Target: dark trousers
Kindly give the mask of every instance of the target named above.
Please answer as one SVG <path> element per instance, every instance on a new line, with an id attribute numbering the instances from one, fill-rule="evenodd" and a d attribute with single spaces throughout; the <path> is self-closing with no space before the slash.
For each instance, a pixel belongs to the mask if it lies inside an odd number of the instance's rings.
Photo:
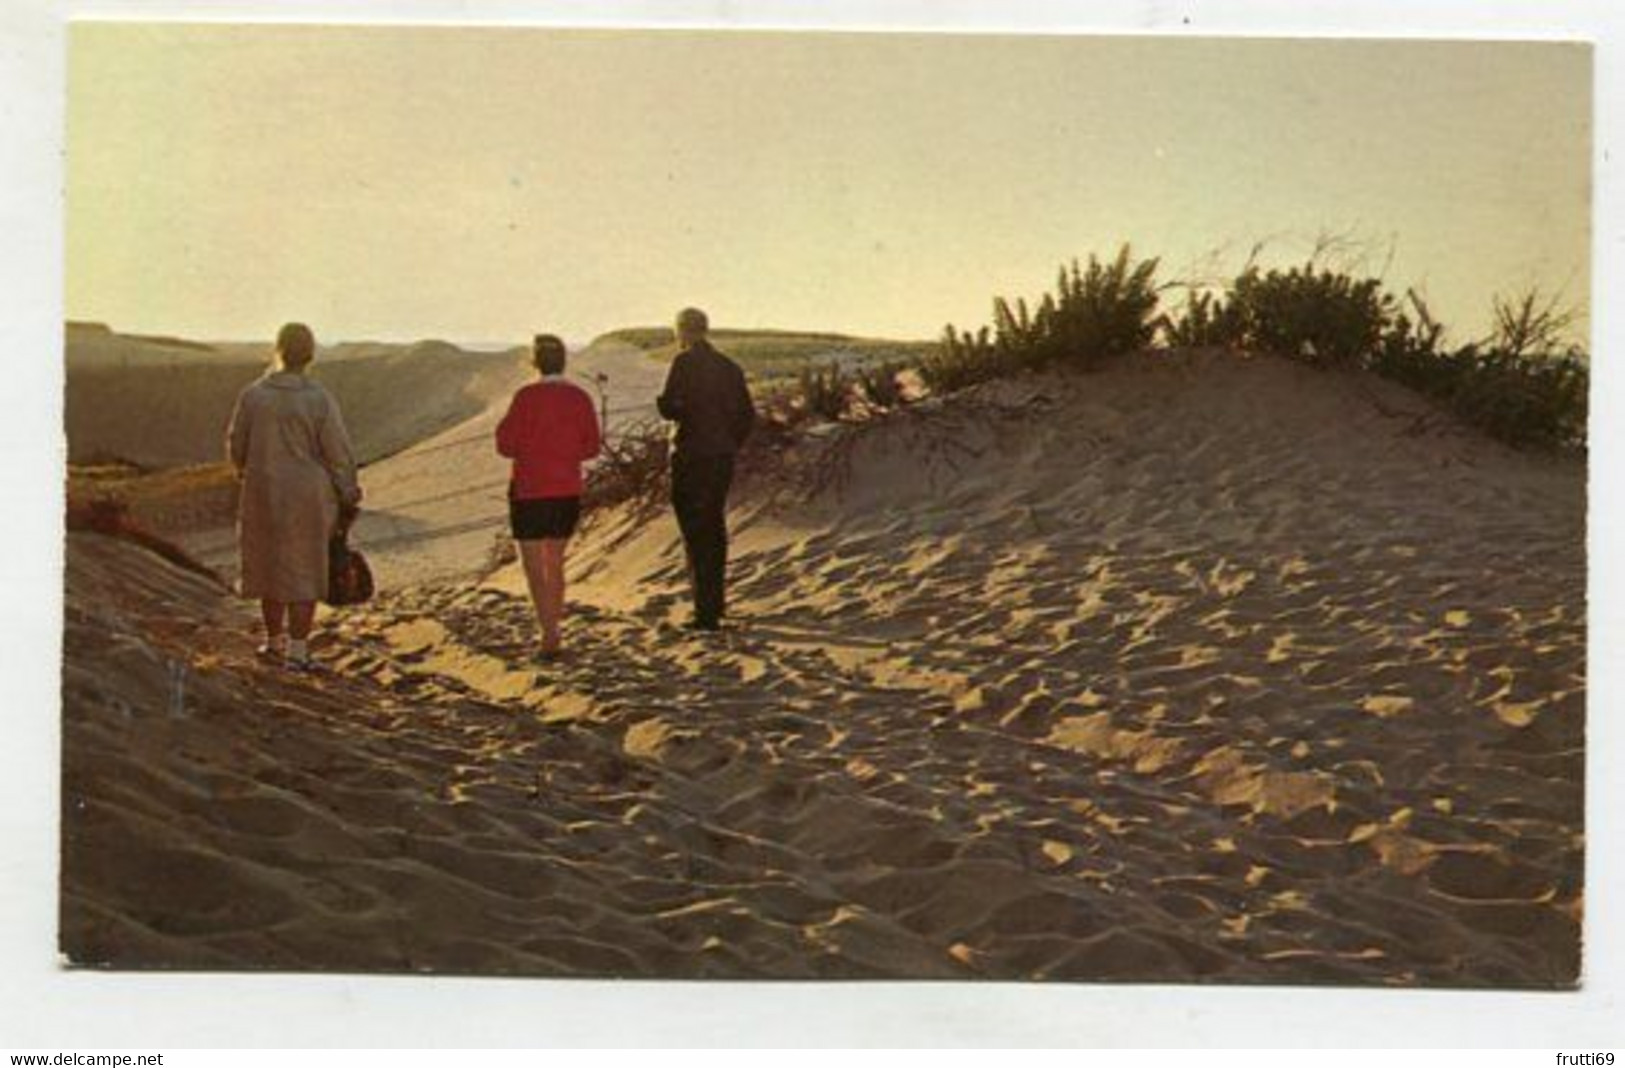
<path id="1" fill-rule="evenodd" d="M 726 522 L 726 504 L 733 474 L 733 457 L 728 455 L 690 456 L 678 453 L 672 459 L 672 503 L 685 544 L 697 622 L 715 626 L 723 617 L 725 601 L 725 576 L 728 541 Z"/>

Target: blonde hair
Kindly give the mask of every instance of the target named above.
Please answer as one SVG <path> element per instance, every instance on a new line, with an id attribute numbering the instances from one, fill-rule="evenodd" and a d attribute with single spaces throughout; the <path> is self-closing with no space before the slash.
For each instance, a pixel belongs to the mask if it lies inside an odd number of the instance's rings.
<path id="1" fill-rule="evenodd" d="M 286 324 L 279 330 L 276 341 L 276 353 L 278 361 L 283 368 L 290 371 L 301 371 L 313 361 L 315 354 L 315 339 L 312 330 L 303 323 L 291 322 Z"/>

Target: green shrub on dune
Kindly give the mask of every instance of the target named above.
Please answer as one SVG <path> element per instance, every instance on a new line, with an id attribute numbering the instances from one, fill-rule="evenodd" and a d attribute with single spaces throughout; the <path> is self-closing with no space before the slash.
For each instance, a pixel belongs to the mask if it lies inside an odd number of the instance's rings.
<path id="1" fill-rule="evenodd" d="M 1399 313 L 1392 319 L 1368 364 L 1371 370 L 1440 400 L 1460 417 L 1500 439 L 1521 446 L 1576 447 L 1584 444 L 1588 414 L 1589 366 L 1583 350 L 1562 344 L 1561 335 L 1572 320 L 1549 304 L 1539 312 L 1538 294 L 1531 292 L 1514 303 L 1496 299 L 1497 328 L 1489 338 L 1450 350 L 1442 344 L 1443 331 L 1414 292 L 1407 297 L 1413 314 Z"/>
<path id="2" fill-rule="evenodd" d="M 1126 244 L 1109 264 L 1091 256 L 1085 269 L 1077 262 L 1061 267 L 1055 292 L 1043 296 L 1034 313 L 1023 298 L 1012 304 L 1003 296 L 994 299 L 994 324 L 991 332 L 985 327 L 974 334 L 947 326 L 939 350 L 921 363 L 920 374 L 932 392 L 947 392 L 1023 370 L 1061 363 L 1088 367 L 1106 358 L 1146 347 L 1156 335 L 1158 295 L 1154 281 L 1157 259 L 1135 263 Z"/>
<path id="3" fill-rule="evenodd" d="M 1451 398 L 1453 408 L 1464 418 L 1514 445 L 1576 447 L 1584 445 L 1588 412 L 1589 369 L 1583 358 L 1574 353 L 1542 358 L 1515 355 L 1506 350 L 1469 348 L 1454 358 L 1471 368 Z"/>
<path id="4" fill-rule="evenodd" d="M 1159 324 L 1165 343 L 1174 347 L 1228 347 L 1270 352 L 1322 366 L 1357 366 L 1375 348 L 1395 315 L 1395 303 L 1376 279 L 1359 279 L 1342 272 L 1319 268 L 1312 261 L 1300 267 L 1264 271 L 1249 265 L 1222 293 L 1191 292 L 1180 315 L 1164 315 Z"/>
<path id="5" fill-rule="evenodd" d="M 1235 279 L 1225 305 L 1230 320 L 1238 326 L 1246 347 L 1308 361 L 1321 366 L 1351 366 L 1359 364 L 1376 346 L 1394 313 L 1394 301 L 1374 278 L 1359 279 L 1308 263 L 1301 267 L 1263 272 L 1252 266 Z"/>
<path id="6" fill-rule="evenodd" d="M 1236 304 L 1210 292 L 1193 291 L 1188 294 L 1184 311 L 1176 317 L 1165 315 L 1158 322 L 1166 343 L 1172 347 L 1202 348 L 1207 347 L 1236 347 L 1245 333 L 1239 309 Z"/>
<path id="7" fill-rule="evenodd" d="M 1155 314 L 1159 299 L 1154 277 L 1159 260 L 1153 259 L 1134 263 L 1129 246 L 1123 245 L 1112 262 L 1104 263 L 1091 256 L 1086 270 L 1080 272 L 1077 260 L 1059 274 L 1058 299 L 1046 296 L 1036 316 L 1033 355 L 1039 364 L 1055 361 L 1094 363 L 1104 358 L 1145 348 L 1155 337 Z"/>
<path id="8" fill-rule="evenodd" d="M 1370 360 L 1371 369 L 1384 376 L 1404 384 L 1424 394 L 1437 395 L 1448 392 L 1459 369 L 1455 362 L 1441 359 L 1443 327 L 1433 318 L 1423 299 L 1413 291 L 1407 293 L 1406 302 L 1411 311 L 1397 310 L 1385 327 Z"/>
<path id="9" fill-rule="evenodd" d="M 992 342 L 989 328 L 984 326 L 975 335 L 968 331 L 956 332 L 953 326 L 949 325 L 937 350 L 924 358 L 918 368 L 922 381 L 933 394 L 951 393 L 1003 375 L 1008 369 Z"/>
<path id="10" fill-rule="evenodd" d="M 1216 315 L 1229 329 L 1216 331 L 1229 344 L 1300 359 L 1318 366 L 1365 368 L 1440 401 L 1463 420 L 1511 444 L 1570 448 L 1584 442 L 1590 370 L 1579 349 L 1561 348 L 1561 338 L 1574 319 L 1534 291 L 1514 301 L 1495 299 L 1496 330 L 1486 339 L 1451 348 L 1444 343 L 1444 331 L 1414 290 L 1401 303 L 1383 289 L 1380 280 L 1315 268 L 1312 263 L 1286 271 L 1249 269 L 1238 277 Z"/>
<path id="11" fill-rule="evenodd" d="M 877 366 L 859 368 L 854 374 L 860 394 L 871 407 L 882 410 L 894 408 L 904 403 L 906 399 L 902 379 L 903 365 L 893 361 L 887 361 Z"/>

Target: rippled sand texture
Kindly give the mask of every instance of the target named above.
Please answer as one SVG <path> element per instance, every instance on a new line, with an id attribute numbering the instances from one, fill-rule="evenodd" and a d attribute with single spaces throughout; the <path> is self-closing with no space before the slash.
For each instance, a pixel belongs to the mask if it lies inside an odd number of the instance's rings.
<path id="1" fill-rule="evenodd" d="M 64 948 L 74 960 L 132 966 L 400 969 L 628 976 L 834 976 L 1569 986 L 1579 975 L 1583 840 L 1584 471 L 1579 461 L 1515 454 L 1455 427 L 1402 390 L 1271 361 L 1196 354 L 1135 363 L 1086 377 L 1017 382 L 867 429 L 850 447 L 852 474 L 807 499 L 746 485 L 735 509 L 735 631 L 708 639 L 681 632 L 682 566 L 671 524 L 606 518 L 574 550 L 573 658 L 539 667 L 519 576 L 404 592 L 337 620 L 322 655 L 332 674 L 294 682 L 251 662 L 243 613 L 140 552 L 93 539 L 71 540 L 65 742 Z"/>

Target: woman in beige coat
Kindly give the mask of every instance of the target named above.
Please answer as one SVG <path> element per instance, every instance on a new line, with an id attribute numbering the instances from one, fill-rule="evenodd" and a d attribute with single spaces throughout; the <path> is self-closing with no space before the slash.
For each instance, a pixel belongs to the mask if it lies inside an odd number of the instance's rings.
<path id="1" fill-rule="evenodd" d="M 337 403 L 327 390 L 304 375 L 315 355 L 315 340 L 308 326 L 290 322 L 278 332 L 275 366 L 239 395 L 228 433 L 228 453 L 241 482 L 238 530 L 242 596 L 260 599 L 266 637 L 261 653 L 303 668 L 309 664 L 308 641 L 317 601 L 327 596 L 329 540 L 343 511 L 353 510 L 361 498 L 354 457 Z"/>

